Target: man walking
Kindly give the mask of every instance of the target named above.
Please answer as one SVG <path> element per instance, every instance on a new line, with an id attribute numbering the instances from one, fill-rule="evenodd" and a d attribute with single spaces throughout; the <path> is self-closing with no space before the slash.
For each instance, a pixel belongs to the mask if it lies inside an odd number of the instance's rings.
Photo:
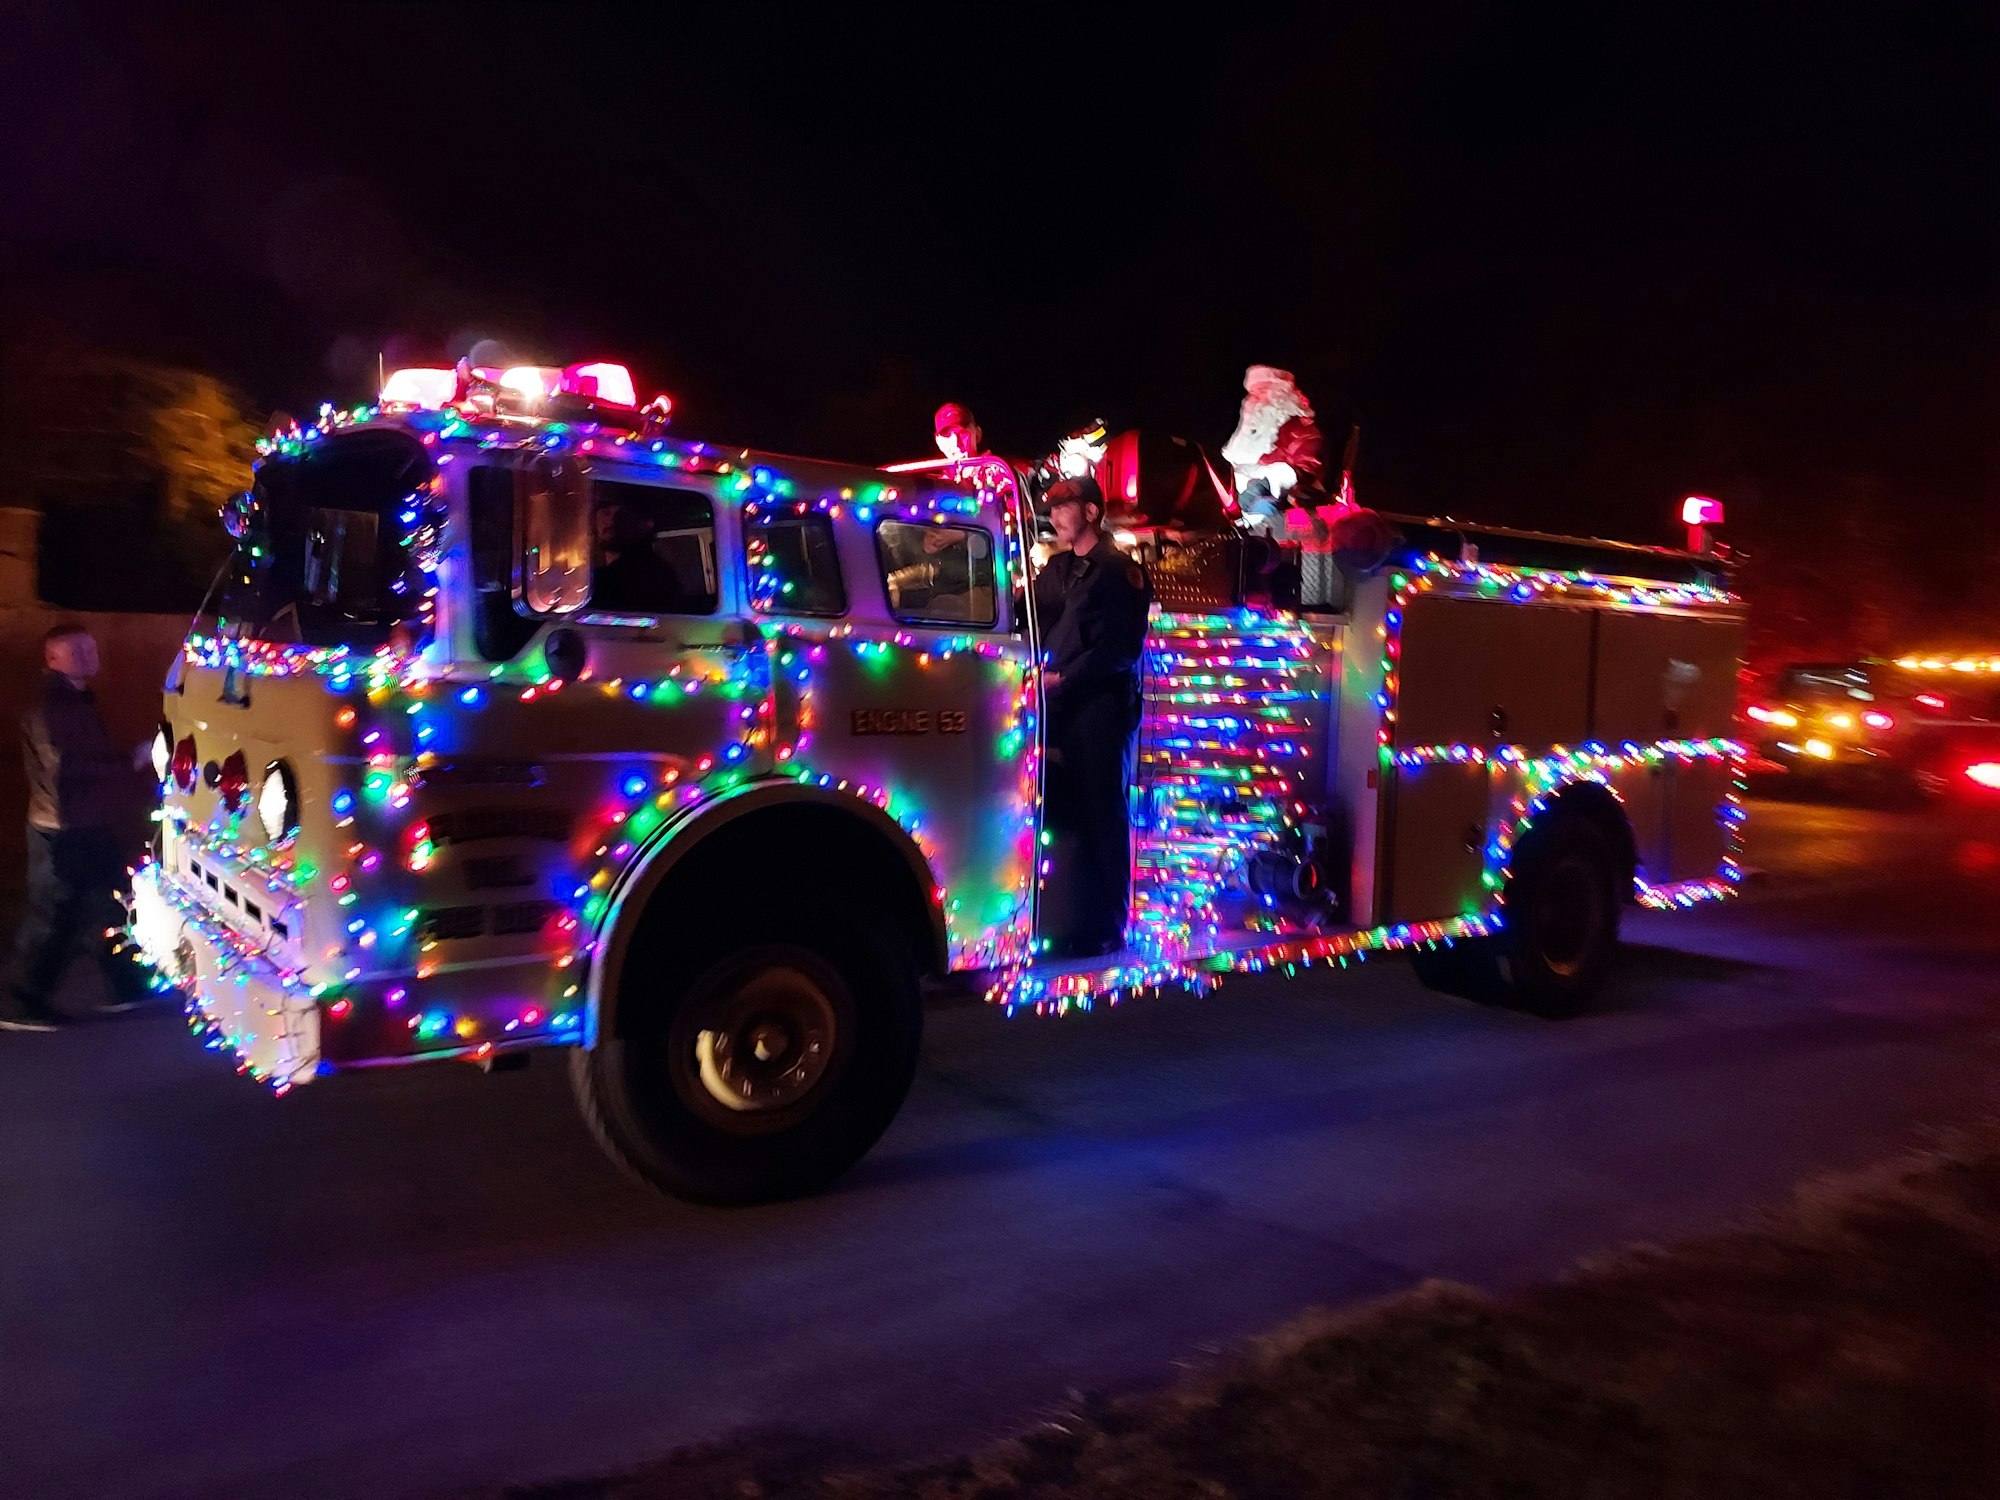
<path id="1" fill-rule="evenodd" d="M 146 976 L 130 947 L 116 938 L 125 918 L 119 898 L 126 884 L 126 856 L 116 831 L 123 793 L 132 776 L 131 758 L 113 746 L 88 684 L 99 668 L 96 641 L 80 623 L 63 623 L 46 632 L 43 643 L 45 671 L 40 691 L 21 720 L 28 787 L 28 901 L 4 1001 L 0 1001 L 0 1030 L 51 1031 L 66 1021 L 51 1000 L 81 936 L 92 944 L 115 998 L 105 1009 L 124 1010 L 142 1002 L 150 992 Z"/>
<path id="2" fill-rule="evenodd" d="M 1090 956 L 1114 953 L 1122 946 L 1130 896 L 1130 822 L 1126 804 L 1140 705 L 1139 673 L 1151 594 L 1143 567 L 1119 551 L 1104 530 L 1105 499 L 1096 481 L 1087 475 L 1058 481 L 1045 496 L 1057 542 L 1068 549 L 1049 558 L 1034 587 L 1045 658 L 1044 686 L 1047 720 L 1046 825 L 1053 836 L 1051 875 L 1042 925 L 1048 951 L 1057 956 Z"/>

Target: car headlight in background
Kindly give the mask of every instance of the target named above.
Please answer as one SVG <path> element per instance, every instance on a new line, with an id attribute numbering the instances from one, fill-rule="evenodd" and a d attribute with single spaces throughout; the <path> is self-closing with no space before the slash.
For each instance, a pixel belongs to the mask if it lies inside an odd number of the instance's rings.
<path id="1" fill-rule="evenodd" d="M 272 843 L 282 842 L 296 832 L 299 824 L 299 800 L 295 777 L 287 762 L 279 761 L 267 767 L 257 798 L 257 810 L 268 839 Z"/>
<path id="2" fill-rule="evenodd" d="M 157 731 L 151 749 L 151 762 L 156 778 L 160 783 L 165 784 L 172 767 L 173 753 L 173 744 L 170 726 L 163 722 Z"/>

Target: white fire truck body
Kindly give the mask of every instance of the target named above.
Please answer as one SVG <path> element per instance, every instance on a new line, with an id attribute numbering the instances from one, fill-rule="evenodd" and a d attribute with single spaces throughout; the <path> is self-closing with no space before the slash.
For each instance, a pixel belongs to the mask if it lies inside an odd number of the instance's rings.
<path id="1" fill-rule="evenodd" d="M 1246 597 L 1240 541 L 1134 528 L 1155 577 L 1133 818 L 1134 890 L 1126 951 L 1094 961 L 1037 958 L 1050 839 L 1043 825 L 1039 633 L 1028 586 L 1035 521 L 1022 475 L 998 460 L 903 475 L 673 441 L 608 402 L 561 402 L 535 415 L 446 403 L 338 415 L 275 446 L 243 506 L 233 591 L 191 634 L 164 696 L 160 846 L 135 886 L 134 933 L 210 1039 L 280 1089 L 347 1067 L 457 1057 L 497 1066 L 532 1047 L 568 1046 L 586 1116 L 613 1155 L 658 1187 L 721 1202 L 808 1191 L 852 1163 L 892 1119 L 916 1061 L 923 982 L 972 983 L 1009 1009 L 1066 1010 L 1165 984 L 1412 949 L 1427 982 L 1558 1012 L 1581 1005 L 1610 961 L 1621 903 L 1686 904 L 1733 888 L 1738 750 L 1729 735 L 1743 618 L 1705 557 L 1392 516 L 1395 544 L 1379 568 L 1339 572 L 1316 601 Z"/>

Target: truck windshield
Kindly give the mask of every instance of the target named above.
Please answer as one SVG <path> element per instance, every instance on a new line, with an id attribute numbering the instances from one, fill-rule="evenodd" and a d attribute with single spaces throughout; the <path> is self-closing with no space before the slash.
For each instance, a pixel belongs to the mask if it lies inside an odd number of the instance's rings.
<path id="1" fill-rule="evenodd" d="M 270 640 L 367 646 L 383 643 L 395 627 L 421 618 L 423 586 L 409 538 L 416 504 L 423 503 L 437 470 L 420 443 L 399 432 L 377 431 L 333 437 L 294 457 L 268 461 L 259 468 L 254 492 L 259 506 L 251 531 L 239 544 L 221 614 L 249 635 Z"/>

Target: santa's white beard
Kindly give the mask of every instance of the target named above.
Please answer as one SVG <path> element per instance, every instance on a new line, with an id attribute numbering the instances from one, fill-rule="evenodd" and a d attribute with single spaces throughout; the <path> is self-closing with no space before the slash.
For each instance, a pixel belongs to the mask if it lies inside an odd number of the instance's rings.
<path id="1" fill-rule="evenodd" d="M 1260 465 L 1276 448 L 1279 434 L 1285 423 L 1293 417 L 1312 418 L 1312 411 L 1295 392 L 1285 390 L 1261 397 L 1247 396 L 1243 403 L 1237 428 L 1221 451 L 1222 457 L 1237 471 L 1239 492 L 1255 475 L 1243 471 Z"/>

